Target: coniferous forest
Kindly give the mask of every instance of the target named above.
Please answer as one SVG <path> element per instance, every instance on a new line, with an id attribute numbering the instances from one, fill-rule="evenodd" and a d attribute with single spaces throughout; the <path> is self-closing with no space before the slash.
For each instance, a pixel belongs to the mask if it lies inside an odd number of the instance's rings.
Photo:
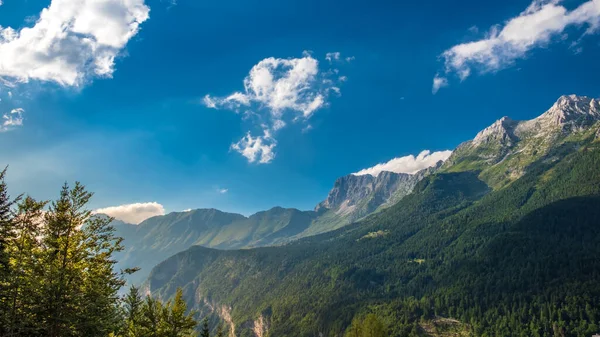
<path id="1" fill-rule="evenodd" d="M 200 336 L 209 336 L 208 326 L 206 322 L 199 327 L 195 313 L 188 310 L 179 290 L 172 300 L 164 302 L 149 296 L 143 296 L 136 286 L 130 287 L 127 295 L 119 296 L 119 290 L 125 285 L 124 274 L 135 273 L 135 269 L 115 271 L 113 254 L 123 249 L 122 239 L 115 236 L 110 218 L 93 216 L 86 206 L 92 196 L 79 182 L 72 187 L 65 184 L 54 202 L 38 201 L 24 195 L 10 198 L 5 181 L 6 168 L 0 175 L 0 336 L 81 336 L 178 337 L 197 336 L 196 327 L 201 332 Z M 215 336 L 223 336 L 223 331 L 219 330 Z"/>

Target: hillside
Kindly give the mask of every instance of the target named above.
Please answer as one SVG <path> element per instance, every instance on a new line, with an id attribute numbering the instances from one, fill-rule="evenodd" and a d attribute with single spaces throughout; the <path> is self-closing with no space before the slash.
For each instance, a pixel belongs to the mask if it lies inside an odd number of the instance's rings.
<path id="1" fill-rule="evenodd" d="M 119 236 L 124 238 L 125 251 L 116 255 L 119 261 L 118 267 L 122 269 L 135 267 L 142 268 L 136 273 L 127 277 L 134 284 L 142 282 L 148 275 L 152 267 L 167 258 L 194 245 L 228 250 L 235 249 L 281 245 L 306 237 L 335 230 L 390 206 L 410 193 L 416 184 L 441 166 L 441 162 L 436 166 L 411 174 L 383 172 L 376 177 L 369 175 L 360 176 L 350 175 L 337 180 L 327 198 L 317 206 L 315 211 L 301 211 L 296 209 L 276 207 L 256 213 L 248 217 L 238 214 L 224 212 L 214 209 L 199 209 L 182 212 L 173 212 L 166 215 L 149 218 L 138 225 L 134 225 L 115 220 L 113 224 Z"/>
<path id="2" fill-rule="evenodd" d="M 600 194 L 600 148 L 595 100 L 567 95 L 534 122 L 509 123 L 511 130 L 525 124 L 529 133 L 509 132 L 504 120 L 460 147 L 440 171 L 421 180 L 410 194 L 394 205 L 350 226 L 281 246 L 238 251 L 221 251 L 200 247 L 193 247 L 170 258 L 154 268 L 147 282 L 148 291 L 166 298 L 172 296 L 177 287 L 183 287 L 189 304 L 204 313 L 212 313 L 227 323 L 237 336 L 312 336 L 316 335 L 341 336 L 354 317 L 374 312 L 383 320 L 390 336 L 429 335 L 427 328 L 444 318 L 459 320 L 463 332 L 476 335 L 571 336 L 588 336 L 598 331 L 600 314 Z M 570 116 L 556 119 L 547 116 Z"/>
<path id="3" fill-rule="evenodd" d="M 123 268 L 139 267 L 141 271 L 129 276 L 129 280 L 134 283 L 142 282 L 148 275 L 152 267 L 170 256 L 186 249 L 194 245 L 200 245 L 225 249 L 232 249 L 272 244 L 301 232 L 308 227 L 315 216 L 314 212 L 305 212 L 294 209 L 285 209 L 277 207 L 270 210 L 257 213 L 247 218 L 240 214 L 228 213 L 213 209 L 200 209 L 183 212 L 175 212 L 162 216 L 155 216 L 144 221 L 137 226 L 120 222 L 114 223 L 118 235 L 124 238 L 123 244 L 126 249 L 116 256 L 119 262 L 118 267 Z"/>

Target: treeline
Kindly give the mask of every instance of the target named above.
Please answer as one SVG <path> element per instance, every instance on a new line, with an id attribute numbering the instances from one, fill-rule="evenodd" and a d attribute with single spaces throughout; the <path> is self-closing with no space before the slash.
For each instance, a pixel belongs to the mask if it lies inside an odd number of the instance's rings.
<path id="1" fill-rule="evenodd" d="M 198 322 L 194 319 L 195 313 L 189 312 L 179 289 L 173 300 L 165 303 L 149 296 L 143 297 L 137 288 L 131 288 L 128 295 L 123 298 L 119 297 L 119 291 L 125 284 L 124 275 L 135 271 L 135 269 L 116 271 L 113 254 L 122 250 L 122 239 L 115 236 L 110 218 L 95 216 L 86 207 L 92 195 L 79 182 L 72 187 L 64 184 L 56 201 L 48 202 L 35 200 L 28 196 L 9 197 L 5 180 L 6 169 L 0 172 L 0 336 L 87 337 L 179 337 L 198 336 L 196 329 Z M 208 321 L 204 320 L 199 337 L 209 337 Z M 223 331 L 219 329 L 218 336 L 223 336 Z"/>

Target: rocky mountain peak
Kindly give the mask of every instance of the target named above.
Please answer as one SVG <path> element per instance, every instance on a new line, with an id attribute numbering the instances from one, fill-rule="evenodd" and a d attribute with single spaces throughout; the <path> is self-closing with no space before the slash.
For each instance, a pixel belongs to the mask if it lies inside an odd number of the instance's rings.
<path id="1" fill-rule="evenodd" d="M 565 95 L 560 97 L 554 105 L 550 109 L 540 116 L 537 119 L 551 125 L 558 126 L 574 125 L 575 126 L 580 127 L 596 121 L 600 120 L 600 102 L 596 99 L 584 96 L 570 95 Z"/>
<path id="2" fill-rule="evenodd" d="M 514 140 L 514 129 L 519 123 L 505 116 L 498 120 L 494 123 L 477 134 L 472 143 L 476 146 L 493 142 L 498 142 L 504 145 L 510 145 Z"/>

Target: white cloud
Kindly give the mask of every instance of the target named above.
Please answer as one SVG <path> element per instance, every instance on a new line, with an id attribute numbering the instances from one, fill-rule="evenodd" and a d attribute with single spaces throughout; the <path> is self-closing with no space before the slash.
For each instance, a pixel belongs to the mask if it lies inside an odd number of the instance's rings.
<path id="1" fill-rule="evenodd" d="M 80 86 L 93 77 L 111 77 L 115 69 L 115 59 L 131 38 L 137 34 L 140 24 L 149 18 L 149 8 L 144 4 L 144 0 L 52 0 L 49 6 L 43 9 L 34 25 L 16 30 L 10 27 L 0 27 L 0 76 L 23 82 L 31 80 L 50 81 L 65 86 Z"/>
<path id="2" fill-rule="evenodd" d="M 338 61 L 342 60 L 341 53 L 339 52 L 328 52 L 330 53 L 326 53 L 325 59 L 331 64 L 332 64 L 336 61 Z M 353 56 L 349 56 L 342 59 L 349 63 L 355 60 L 355 57 Z"/>
<path id="3" fill-rule="evenodd" d="M 216 109 L 217 107 L 217 101 L 208 95 L 205 95 L 203 99 L 203 104 L 209 108 L 213 108 Z"/>
<path id="4" fill-rule="evenodd" d="M 442 88 L 448 86 L 448 81 L 445 77 L 441 77 L 437 75 L 436 75 L 433 80 L 432 93 L 435 94 Z"/>
<path id="5" fill-rule="evenodd" d="M 262 136 L 253 137 L 249 131 L 241 140 L 231 145 L 231 149 L 239 153 L 243 156 L 247 158 L 248 162 L 252 163 L 257 162 L 261 164 L 266 164 L 271 162 L 275 157 L 274 149 L 277 143 L 275 139 L 271 135 L 269 131 L 265 129 Z"/>
<path id="6" fill-rule="evenodd" d="M 228 96 L 222 97 L 204 96 L 203 103 L 209 108 L 219 109 L 223 108 L 244 113 L 244 120 L 253 120 L 255 129 L 261 129 L 264 135 L 254 137 L 250 131 L 241 140 L 231 145 L 231 149 L 243 155 L 249 162 L 270 163 L 275 157 L 274 149 L 277 144 L 275 134 L 292 122 L 305 122 L 318 110 L 326 106 L 331 92 L 339 96 L 341 91 L 331 78 L 336 73 L 332 70 L 324 71 L 319 70 L 319 62 L 307 52 L 300 58 L 283 59 L 270 57 L 262 60 L 251 69 L 248 76 L 244 80 L 244 92 L 235 92 Z M 339 53 L 328 53 L 326 59 L 341 59 Z"/>
<path id="7" fill-rule="evenodd" d="M 217 192 L 221 194 L 226 194 L 228 191 L 228 189 L 222 188 L 218 189 L 217 188 Z"/>
<path id="8" fill-rule="evenodd" d="M 3 132 L 11 130 L 17 127 L 21 127 L 23 124 L 23 117 L 24 109 L 20 108 L 12 109 L 9 113 L 6 113 L 2 116 L 3 120 L 2 124 L 0 126 L 0 132 Z"/>
<path id="9" fill-rule="evenodd" d="M 313 126 L 310 124 L 306 125 L 302 130 L 302 133 L 306 133 L 313 129 Z"/>
<path id="10" fill-rule="evenodd" d="M 226 108 L 230 109 L 242 106 L 248 106 L 252 103 L 256 103 L 268 109 L 274 117 L 279 117 L 287 110 L 308 115 L 321 106 L 318 102 L 324 100 L 323 93 L 325 89 L 322 85 L 318 85 L 317 76 L 319 74 L 318 61 L 309 55 L 296 59 L 266 58 L 253 67 L 244 81 L 245 93 L 237 92 L 223 98 L 212 97 L 206 94 L 203 101 L 206 106 L 212 108 Z"/>
<path id="11" fill-rule="evenodd" d="M 339 52 L 328 52 L 330 53 L 326 53 L 326 55 L 325 59 L 331 63 L 332 62 L 335 60 L 339 60 L 341 56 L 341 53 Z"/>
<path id="12" fill-rule="evenodd" d="M 496 25 L 491 28 L 484 39 L 457 45 L 445 51 L 442 56 L 445 62 L 446 73 L 456 73 L 462 81 L 471 74 L 473 68 L 483 73 L 500 70 L 514 64 L 516 60 L 526 57 L 528 52 L 537 47 L 543 47 L 551 43 L 553 38 L 562 38 L 566 29 L 571 26 L 578 27 L 586 26 L 585 35 L 597 32 L 600 27 L 600 0 L 589 0 L 571 11 L 560 5 L 560 0 L 534 0 L 526 10 L 516 17 L 509 20 L 503 25 Z"/>
<path id="13" fill-rule="evenodd" d="M 275 131 L 279 130 L 285 127 L 286 125 L 287 124 L 283 121 L 278 119 L 273 122 L 272 130 L 273 129 Z"/>
<path id="14" fill-rule="evenodd" d="M 156 202 L 148 202 L 144 203 L 140 203 L 128 204 L 98 209 L 93 212 L 98 213 L 105 214 L 119 220 L 129 223 L 138 224 L 151 217 L 165 214 L 164 206 Z"/>
<path id="15" fill-rule="evenodd" d="M 452 152 L 448 150 L 444 151 L 432 152 L 428 150 L 424 150 L 416 157 L 413 155 L 395 158 L 385 163 L 381 163 L 369 168 L 368 168 L 352 174 L 355 175 L 367 175 L 367 174 L 375 176 L 384 171 L 399 173 L 406 173 L 413 174 L 426 168 L 434 166 L 438 162 L 447 160 Z"/>

